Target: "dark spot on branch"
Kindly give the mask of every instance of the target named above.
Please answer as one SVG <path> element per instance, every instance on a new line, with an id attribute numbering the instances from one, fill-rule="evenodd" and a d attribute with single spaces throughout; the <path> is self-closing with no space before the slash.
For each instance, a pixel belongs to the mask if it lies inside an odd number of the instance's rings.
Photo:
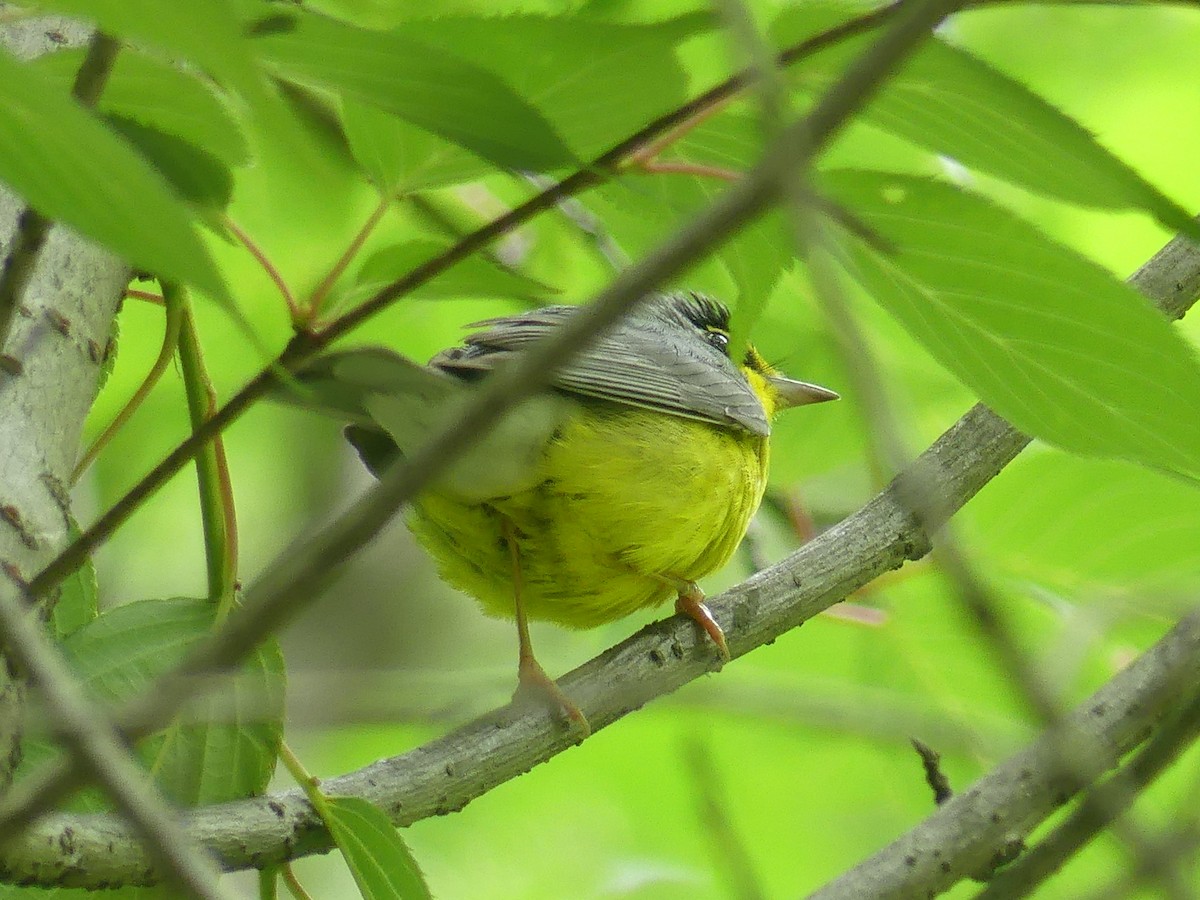
<path id="1" fill-rule="evenodd" d="M 12 356 L 7 354 L 0 354 L 0 369 L 13 376 L 20 376 L 23 372 L 23 365 L 19 360 Z"/>
<path id="2" fill-rule="evenodd" d="M 65 337 L 69 337 L 71 330 L 71 322 L 68 318 L 57 311 L 52 309 L 45 310 L 45 316 L 51 327 Z"/>

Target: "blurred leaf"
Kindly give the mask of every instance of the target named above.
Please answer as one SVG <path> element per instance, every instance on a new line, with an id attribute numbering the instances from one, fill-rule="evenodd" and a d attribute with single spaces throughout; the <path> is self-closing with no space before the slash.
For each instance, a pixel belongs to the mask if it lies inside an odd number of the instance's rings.
<path id="1" fill-rule="evenodd" d="M 138 753 L 168 797 L 180 804 L 212 803 L 254 795 L 264 790 L 272 773 L 282 729 L 283 662 L 278 647 L 272 640 L 259 649 L 236 675 L 229 675 L 221 688 L 187 709 L 187 724 L 173 723 L 168 729 L 139 743 Z M 111 609 L 69 634 L 62 642 L 63 651 L 84 684 L 97 700 L 112 705 L 127 700 L 149 688 L 157 677 L 176 666 L 214 627 L 215 605 L 205 599 L 175 598 L 134 602 Z M 23 771 L 56 753 L 54 747 L 41 739 L 24 742 Z M 108 808 L 98 792 L 88 792 L 80 802 L 85 810 Z"/>
<path id="2" fill-rule="evenodd" d="M 259 647 L 236 677 L 230 678 L 228 684 L 188 709 L 187 720 L 196 719 L 198 724 L 182 724 L 178 719 L 161 735 L 149 739 L 139 746 L 165 795 L 179 805 L 196 806 L 260 795 L 266 790 L 274 770 L 282 733 L 284 658 L 274 639 Z"/>
<path id="3" fill-rule="evenodd" d="M 992 174 L 1036 192 L 1086 206 L 1143 209 L 1167 227 L 1200 236 L 1200 230 L 1189 213 L 1148 183 L 1141 175 L 1100 144 L 1088 130 L 1027 87 L 962 49 L 936 39 L 926 42 L 890 80 L 862 115 L 863 120 L 969 167 Z M 808 58 L 787 70 L 792 84 L 816 96 L 831 87 L 844 71 L 845 66 L 875 39 L 871 33 Z M 784 47 L 850 16 L 846 9 L 818 4 L 791 8 L 779 17 L 771 30 Z"/>
<path id="4" fill-rule="evenodd" d="M 489 172 L 489 166 L 483 159 L 385 110 L 351 99 L 342 102 L 342 119 L 345 132 L 353 156 L 382 194 L 391 196 L 412 191 L 461 183 L 479 178 Z"/>
<path id="5" fill-rule="evenodd" d="M 55 636 L 61 639 L 98 617 L 98 585 L 94 561 L 88 555 L 83 565 L 62 581 L 60 596 L 51 614 L 51 623 Z M 81 535 L 78 526 L 73 517 L 69 523 L 68 540 L 73 542 Z"/>
<path id="6" fill-rule="evenodd" d="M 198 206 L 222 212 L 231 200 L 233 188 L 233 174 L 219 159 L 187 140 L 129 119 L 110 117 L 109 121 L 113 128 L 137 148 L 173 186 L 180 196 Z"/>
<path id="7" fill-rule="evenodd" d="M 259 52 L 282 76 L 343 93 L 392 112 L 506 167 L 545 169 L 573 162 L 573 156 L 543 116 L 509 86 L 487 70 L 445 51 L 424 45 L 405 33 L 366 30 L 310 13 L 297 12 L 289 30 L 262 35 L 254 43 Z"/>
<path id="8" fill-rule="evenodd" d="M 1200 495 L 1174 478 L 1121 461 L 1080 458 L 1043 448 L 1040 452 L 1025 453 L 970 504 L 971 533 L 986 536 L 974 543 L 974 553 L 997 564 L 1004 573 L 1077 595 L 1082 603 L 1094 603 L 1115 592 L 1138 591 L 1138 606 L 1146 612 L 1169 605 L 1169 593 L 1181 599 L 1193 595 L 1200 581 L 1195 549 L 1200 543 Z"/>
<path id="9" fill-rule="evenodd" d="M 432 298 L 489 297 L 518 299 L 533 302 L 541 301 L 555 291 L 548 285 L 505 268 L 478 254 L 468 258 L 411 292 L 411 297 Z M 433 240 L 417 240 L 383 248 L 366 259 L 356 276 L 355 296 L 375 291 L 410 271 L 423 262 L 446 251 L 448 245 Z"/>
<path id="10" fill-rule="evenodd" d="M 628 173 L 617 182 L 603 186 L 589 196 L 589 202 L 612 232 L 617 242 L 635 256 L 693 217 L 729 186 L 722 179 L 670 173 L 650 174 Z M 781 214 L 769 214 L 745 227 L 727 241 L 704 265 L 718 264 L 728 277 L 726 283 L 715 286 L 700 285 L 691 272 L 679 282 L 687 287 L 715 291 L 723 302 L 735 307 L 734 327 L 744 339 L 760 314 L 763 305 L 794 258 L 793 242 Z"/>
<path id="11" fill-rule="evenodd" d="M 21 135 L 21 140 L 7 140 L 0 152 L 0 178 L 42 214 L 70 225 L 136 265 L 173 280 L 186 282 L 231 305 L 232 301 L 212 260 L 194 228 L 192 217 L 158 172 L 121 140 L 44 76 L 0 52 L 0 134 Z"/>
<path id="12" fill-rule="evenodd" d="M 709 26 L 712 16 L 700 13 L 653 25 L 623 25 L 570 16 L 557 18 L 523 15 L 494 18 L 451 16 L 405 24 L 402 32 L 433 47 L 470 59 L 504 79 L 546 117 L 575 153 L 590 159 L 661 114 L 673 109 L 685 99 L 688 80 L 674 53 L 678 42 Z"/>
<path id="13" fill-rule="evenodd" d="M 841 240 L 836 254 L 848 272 L 940 361 L 998 412 L 1022 430 L 1078 453 L 1128 458 L 1155 467 L 1192 473 L 1200 472 L 1200 365 L 1176 329 L 1140 295 L 1092 262 L 1042 236 L 1033 227 L 979 197 L 932 180 L 869 172 L 840 172 L 820 179 L 836 200 L 850 208 L 895 248 L 887 256 L 853 238 Z"/>
<path id="14" fill-rule="evenodd" d="M 261 82 L 232 6 L 225 0 L 191 0 L 183 4 L 170 0 L 35 0 L 34 6 L 63 13 L 94 22 L 103 30 L 131 44 L 148 44 L 181 56 L 226 81 L 250 98 L 261 96 Z"/>
<path id="15" fill-rule="evenodd" d="M 329 813 L 326 823 L 350 870 L 363 897 L 369 900 L 429 900 L 431 895 L 417 864 L 396 828 L 382 811 L 366 800 L 354 797 L 331 797 L 327 799 Z"/>
<path id="16" fill-rule="evenodd" d="M 199 77 L 176 66 L 129 48 L 121 49 L 97 106 L 100 111 L 179 137 L 204 150 L 231 168 L 248 162 L 249 151 L 241 125 L 210 87 Z M 84 50 L 69 50 L 45 55 L 36 60 L 32 65 L 59 79 L 64 93 L 68 91 L 84 55 Z"/>

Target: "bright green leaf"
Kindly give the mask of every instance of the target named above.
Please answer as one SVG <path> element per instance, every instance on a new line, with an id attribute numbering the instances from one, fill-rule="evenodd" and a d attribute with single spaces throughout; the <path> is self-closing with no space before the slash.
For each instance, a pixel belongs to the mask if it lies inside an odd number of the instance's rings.
<path id="1" fill-rule="evenodd" d="M 203 149 L 179 137 L 129 119 L 109 117 L 110 125 L 139 150 L 171 184 L 180 196 L 198 206 L 222 212 L 231 200 L 233 189 L 233 175 L 221 161 Z"/>
<path id="2" fill-rule="evenodd" d="M 346 137 L 353 155 L 366 174 L 382 193 L 389 196 L 424 189 L 462 183 L 482 177 L 490 170 L 488 164 L 459 145 L 453 144 L 387 111 L 353 99 L 345 99 L 342 104 L 342 119 Z"/>
<path id="3" fill-rule="evenodd" d="M 364 799 L 351 797 L 329 797 L 326 823 L 352 874 L 365 900 L 428 900 L 431 895 L 417 864 L 396 828 L 382 811 Z"/>
<path id="4" fill-rule="evenodd" d="M 199 77 L 176 66 L 129 48 L 122 48 L 97 105 L 98 110 L 178 137 L 206 151 L 230 168 L 248 162 L 249 150 L 241 125 L 214 91 Z M 69 50 L 45 55 L 32 64 L 59 79 L 64 92 L 68 90 L 83 58 L 84 50 Z"/>
<path id="5" fill-rule="evenodd" d="M 452 53 L 425 45 L 404 33 L 367 30 L 310 13 L 296 12 L 289 28 L 265 34 L 255 39 L 258 52 L 282 76 L 310 86 L 330 89 L 393 112 L 500 165 L 519 168 L 546 169 L 570 163 L 575 159 L 546 119 L 504 81 L 487 70 Z"/>
<path id="6" fill-rule="evenodd" d="M 240 22 L 227 0 L 191 0 L 181 3 L 170 0 L 36 0 L 35 6 L 96 22 L 104 31 L 133 44 L 147 44 L 183 57 L 231 84 L 252 99 L 261 95 L 261 81 L 241 32 Z"/>
<path id="7" fill-rule="evenodd" d="M 502 77 L 548 119 L 574 152 L 581 157 L 592 158 L 656 117 L 678 106 L 685 98 L 688 80 L 675 55 L 675 45 L 709 25 L 712 17 L 702 13 L 655 25 L 623 25 L 570 16 L 556 18 L 522 15 L 499 18 L 448 16 L 404 25 L 403 33 L 448 53 L 467 58 Z"/>
<path id="8" fill-rule="evenodd" d="M 863 120 L 978 171 L 989 173 L 1036 192 L 1086 206 L 1143 209 L 1171 229 L 1200 234 L 1190 215 L 1097 141 L 1081 124 L 1017 81 L 963 50 L 936 39 L 926 42 L 886 84 L 862 115 Z M 870 33 L 813 56 L 788 69 L 792 85 L 816 96 L 831 88 L 850 61 L 865 50 L 875 36 Z M 797 35 L 808 35 L 847 15 L 845 10 L 819 5 L 790 8 L 772 28 L 783 45 L 791 44 Z"/>
<path id="9" fill-rule="evenodd" d="M 21 140 L 7 140 L 0 151 L 0 179 L 41 213 L 69 225 L 106 246 L 135 265 L 171 279 L 188 283 L 230 304 L 231 299 L 197 231 L 189 211 L 172 192 L 165 180 L 126 144 L 43 75 L 0 52 L 0 134 L 21 135 Z"/>
<path id="10" fill-rule="evenodd" d="M 1200 582 L 1195 549 L 1200 543 L 1200 494 L 1170 476 L 1117 460 L 1087 459 L 1047 449 L 1024 454 L 970 504 L 968 534 L 986 536 L 973 544 L 975 554 L 1009 576 L 1075 596 L 1088 605 L 1113 594 L 1135 594 L 1141 613 L 1159 612 L 1195 594 Z"/>
<path id="11" fill-rule="evenodd" d="M 411 292 L 412 297 L 435 298 L 491 297 L 517 299 L 533 302 L 543 301 L 554 290 L 543 283 L 501 266 L 477 255 L 468 258 Z M 355 295 L 372 292 L 404 275 L 425 261 L 444 252 L 447 246 L 435 241 L 416 240 L 383 248 L 366 259 L 357 275 Z"/>
<path id="12" fill-rule="evenodd" d="M 823 178 L 823 188 L 868 223 L 894 250 L 886 254 L 849 237 L 840 241 L 836 255 L 849 273 L 938 359 L 986 402 L 1022 430 L 1078 453 L 1128 458 L 1155 467 L 1195 474 L 1200 471 L 1200 364 L 1177 330 L 1140 295 L 1092 262 L 1041 235 L 1033 227 L 979 197 L 933 180 L 869 172 L 840 172 Z"/>

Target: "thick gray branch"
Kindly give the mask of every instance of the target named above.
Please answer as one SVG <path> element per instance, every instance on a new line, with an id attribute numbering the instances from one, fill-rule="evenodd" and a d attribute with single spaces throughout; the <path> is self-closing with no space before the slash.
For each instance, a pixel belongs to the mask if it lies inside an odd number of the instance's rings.
<path id="1" fill-rule="evenodd" d="M 118 302 L 129 274 L 125 263 L 62 228 L 51 228 L 15 309 L 7 342 L 0 349 L 0 539 L 0 590 L 16 591 L 23 580 L 37 573 L 67 545 L 67 487 L 78 451 L 83 422 L 96 393 L 97 380 Z M 64 19 L 40 18 L 22 19 L 0 30 L 0 45 L 25 59 L 67 43 L 81 44 L 87 41 L 88 31 Z M 0 784 L 8 782 L 16 754 L 23 689 L 6 667 L 0 669 Z M 0 184 L 0 258 L 9 255 L 23 203 Z"/>

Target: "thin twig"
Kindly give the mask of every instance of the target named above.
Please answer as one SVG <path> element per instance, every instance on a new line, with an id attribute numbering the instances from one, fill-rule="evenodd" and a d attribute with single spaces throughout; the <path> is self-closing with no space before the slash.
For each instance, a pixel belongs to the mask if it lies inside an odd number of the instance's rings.
<path id="1" fill-rule="evenodd" d="M 709 164 L 682 160 L 653 160 L 643 163 L 638 170 L 646 174 L 677 174 L 690 175 L 702 178 L 709 178 L 729 182 L 735 182 L 744 174 L 736 170 Z"/>
<path id="2" fill-rule="evenodd" d="M 297 321 L 301 314 L 299 307 L 288 285 L 278 269 L 258 244 L 232 219 L 226 216 L 223 221 L 226 228 L 251 255 L 276 287 L 287 307 L 292 321 Z"/>
<path id="3" fill-rule="evenodd" d="M 115 435 L 130 419 L 159 381 L 173 358 L 176 349 L 183 312 L 178 306 L 165 305 L 164 316 L 164 335 L 158 354 L 151 368 L 137 389 L 117 415 L 101 433 L 83 455 L 77 464 L 72 477 L 72 482 L 77 482 Z"/>
<path id="4" fill-rule="evenodd" d="M 197 478 L 205 544 L 209 597 L 218 607 L 218 622 L 233 608 L 237 575 L 237 539 L 236 516 L 223 444 L 219 436 L 196 457 Z M 176 285 L 164 282 L 163 291 L 169 308 L 177 306 L 183 319 L 179 337 L 179 357 L 190 420 L 194 431 L 203 426 L 215 409 L 215 392 L 205 367 L 189 299 L 183 289 Z"/>
<path id="5" fill-rule="evenodd" d="M 389 196 L 382 196 L 363 225 L 358 231 L 345 250 L 310 295 L 295 324 L 300 328 L 308 328 L 318 320 L 324 305 L 334 285 L 348 267 L 391 206 L 393 198 Z"/>

